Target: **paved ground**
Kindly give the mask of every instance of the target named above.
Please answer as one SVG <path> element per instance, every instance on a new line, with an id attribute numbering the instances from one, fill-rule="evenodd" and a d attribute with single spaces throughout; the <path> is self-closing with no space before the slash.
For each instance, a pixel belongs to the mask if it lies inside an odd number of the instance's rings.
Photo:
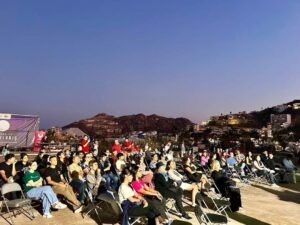
<path id="1" fill-rule="evenodd" d="M 300 174 L 298 174 L 298 184 L 281 185 L 281 188 L 274 189 L 268 186 L 260 185 L 254 185 L 241 188 L 243 207 L 240 213 L 229 213 L 230 219 L 229 224 L 235 225 L 240 224 L 267 225 L 265 224 L 291 225 L 295 225 L 299 224 L 300 218 Z M 87 224 L 96 225 L 95 221 L 89 218 L 83 219 L 81 215 L 74 214 L 68 209 L 53 212 L 53 219 L 45 219 L 40 215 L 38 211 L 35 211 L 36 218 L 32 221 L 22 215 L 18 215 L 15 221 L 15 225 L 61 225 L 59 224 L 68 225 Z M 199 224 L 192 212 L 193 219 L 190 222 L 194 225 Z M 0 218 L 0 225 L 8 224 L 1 216 Z M 191 207 L 186 206 L 187 211 L 193 211 Z"/>

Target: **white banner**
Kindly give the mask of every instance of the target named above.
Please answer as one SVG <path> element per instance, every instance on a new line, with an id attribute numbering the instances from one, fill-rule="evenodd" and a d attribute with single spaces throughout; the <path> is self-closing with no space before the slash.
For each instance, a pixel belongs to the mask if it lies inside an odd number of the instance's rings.
<path id="1" fill-rule="evenodd" d="M 8 114 L 0 113 L 0 119 L 7 119 L 7 120 L 11 119 L 11 114 Z"/>

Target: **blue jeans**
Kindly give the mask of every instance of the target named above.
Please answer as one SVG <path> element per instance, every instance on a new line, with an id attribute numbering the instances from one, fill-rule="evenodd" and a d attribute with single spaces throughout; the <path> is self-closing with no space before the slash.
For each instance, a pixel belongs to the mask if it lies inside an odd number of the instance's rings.
<path id="1" fill-rule="evenodd" d="M 111 172 L 107 172 L 109 173 L 105 173 L 103 176 L 104 180 L 105 178 L 106 184 L 106 188 L 109 189 L 109 187 L 113 187 L 111 188 L 115 190 L 117 189 L 119 179 L 117 175 L 116 175 Z"/>
<path id="2" fill-rule="evenodd" d="M 70 184 L 70 186 L 74 187 L 72 188 L 76 190 L 75 193 L 76 191 L 79 195 L 78 194 L 78 199 L 82 204 L 85 198 L 85 192 L 84 194 L 85 188 L 85 183 L 81 180 L 72 180 Z"/>
<path id="3" fill-rule="evenodd" d="M 55 194 L 50 186 L 40 186 L 42 187 L 37 187 L 33 188 L 27 192 L 27 196 L 30 198 L 37 198 L 42 200 L 43 212 L 45 214 L 50 213 L 50 209 L 52 205 L 58 201 L 56 194 Z"/>
<path id="4" fill-rule="evenodd" d="M 243 176 L 244 178 L 245 174 L 245 169 L 246 165 L 247 164 L 244 163 L 240 164 L 241 172 L 241 176 Z"/>

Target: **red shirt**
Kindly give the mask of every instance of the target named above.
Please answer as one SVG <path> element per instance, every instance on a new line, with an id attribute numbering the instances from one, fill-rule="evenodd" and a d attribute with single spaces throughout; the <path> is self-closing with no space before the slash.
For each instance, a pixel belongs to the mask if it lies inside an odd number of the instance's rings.
<path id="1" fill-rule="evenodd" d="M 131 147 L 132 143 L 131 141 L 125 141 L 124 144 L 124 146 L 128 148 Z"/>
<path id="2" fill-rule="evenodd" d="M 118 153 L 116 154 L 121 153 L 121 145 L 119 144 L 114 144 L 112 147 L 112 151 L 116 151 Z"/>
<path id="3" fill-rule="evenodd" d="M 124 151 L 127 152 L 131 152 L 133 150 L 132 147 L 132 142 L 130 141 L 125 141 L 124 144 Z"/>
<path id="4" fill-rule="evenodd" d="M 133 145 L 133 147 L 134 151 L 140 152 L 138 151 L 140 151 L 140 147 L 136 145 Z"/>
<path id="5" fill-rule="evenodd" d="M 81 142 L 82 147 L 82 151 L 85 153 L 88 153 L 90 149 L 90 148 L 89 144 L 86 143 L 88 143 L 84 138 Z"/>

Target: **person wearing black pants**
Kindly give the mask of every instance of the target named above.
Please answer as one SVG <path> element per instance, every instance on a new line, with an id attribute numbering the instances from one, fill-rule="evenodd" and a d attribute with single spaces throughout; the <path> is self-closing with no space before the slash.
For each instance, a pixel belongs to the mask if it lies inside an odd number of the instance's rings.
<path id="1" fill-rule="evenodd" d="M 152 205 L 161 212 L 161 216 L 166 220 L 163 222 L 167 223 L 169 222 L 168 218 L 166 214 L 166 210 L 165 208 L 166 202 L 162 195 L 156 190 L 148 186 L 142 179 L 143 173 L 142 175 L 142 170 L 138 167 L 133 167 L 132 172 L 131 170 L 133 177 L 133 181 L 131 185 L 138 195 L 140 195 L 145 198 L 150 205 Z"/>
<path id="2" fill-rule="evenodd" d="M 126 169 L 125 169 L 120 176 L 122 184 L 120 186 L 118 192 L 119 200 L 122 206 L 123 210 L 123 214 L 122 225 L 127 225 L 128 223 L 128 217 L 147 217 L 148 221 L 148 225 L 155 225 L 156 223 L 160 223 L 164 221 L 164 219 L 159 215 L 161 214 L 158 209 L 156 209 L 153 205 L 149 203 L 141 196 L 136 194 L 136 193 L 133 188 L 129 185 L 132 181 L 132 175 L 130 171 Z"/>
<path id="3" fill-rule="evenodd" d="M 176 206 L 181 214 L 183 218 L 187 219 L 191 219 L 191 218 L 185 211 L 182 204 L 182 200 L 183 190 L 180 188 L 175 186 L 173 180 L 171 180 L 166 172 L 166 168 L 164 164 L 160 162 L 158 163 L 157 164 L 157 173 L 155 173 L 154 177 L 154 181 L 155 187 L 158 192 L 162 194 L 163 197 L 167 199 L 170 198 L 175 200 Z"/>

